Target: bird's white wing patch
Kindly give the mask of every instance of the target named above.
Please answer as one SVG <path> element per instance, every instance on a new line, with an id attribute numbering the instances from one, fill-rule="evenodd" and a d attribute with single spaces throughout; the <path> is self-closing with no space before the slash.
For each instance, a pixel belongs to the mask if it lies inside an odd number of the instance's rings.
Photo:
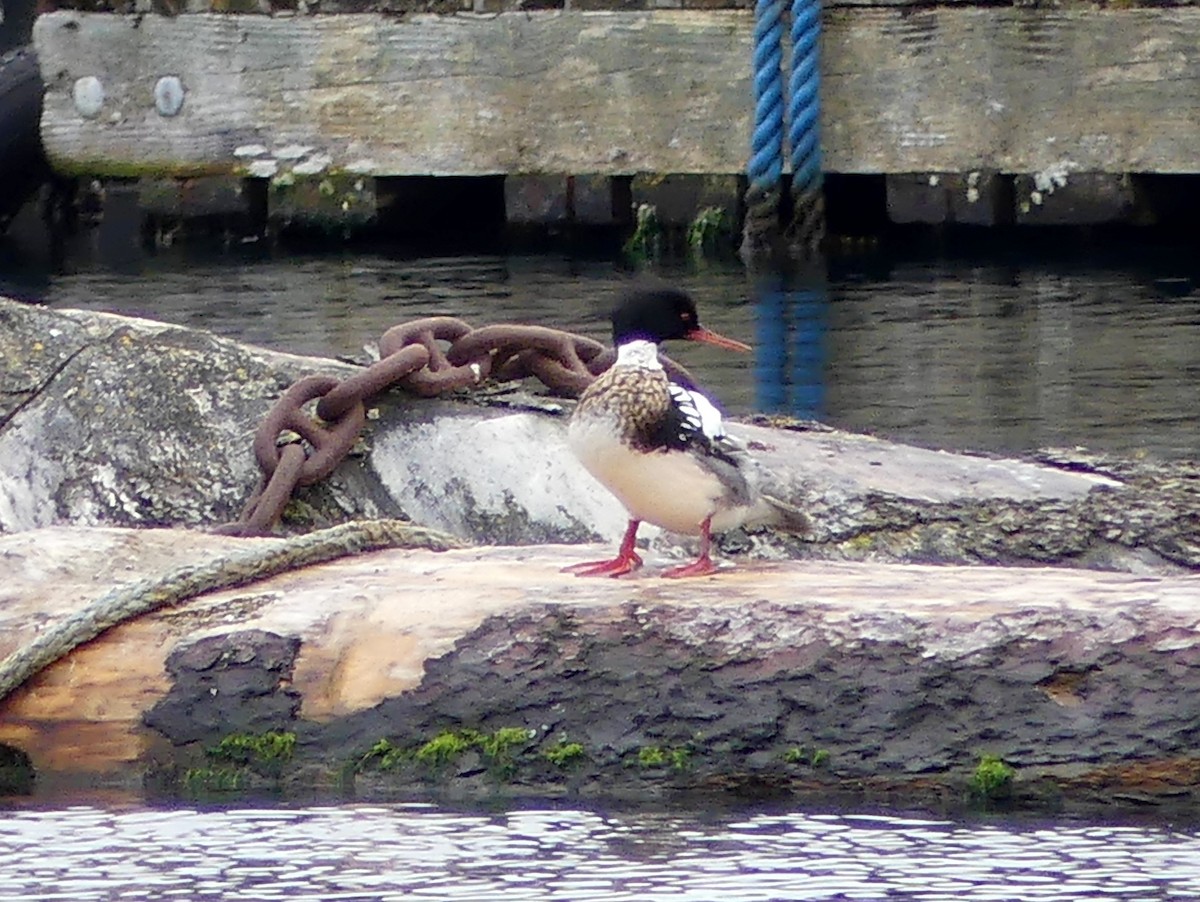
<path id="1" fill-rule="evenodd" d="M 685 428 L 698 433 L 714 442 L 726 438 L 721 413 L 712 402 L 701 393 L 693 391 L 674 383 L 669 383 L 670 394 L 684 421 Z"/>

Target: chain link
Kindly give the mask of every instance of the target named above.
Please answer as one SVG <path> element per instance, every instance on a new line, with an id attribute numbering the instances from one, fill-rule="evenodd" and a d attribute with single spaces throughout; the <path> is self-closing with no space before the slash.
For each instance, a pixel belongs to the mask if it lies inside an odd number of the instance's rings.
<path id="1" fill-rule="evenodd" d="M 454 317 L 429 317 L 393 326 L 379 340 L 380 360 L 350 377 L 306 376 L 289 387 L 270 410 L 254 436 L 253 451 L 263 478 L 236 522 L 218 527 L 216 531 L 228 535 L 255 536 L 270 535 L 296 488 L 322 481 L 345 459 L 366 424 L 366 401 L 395 385 L 425 398 L 480 385 L 491 377 L 504 382 L 534 376 L 555 393 L 575 397 L 614 362 L 616 354 L 598 341 L 576 334 L 540 326 L 501 324 L 476 329 Z M 661 361 L 673 380 L 691 386 L 696 385 L 687 370 L 665 357 Z M 315 400 L 315 417 L 305 412 L 304 407 Z M 300 440 L 285 437 L 293 432 Z"/>

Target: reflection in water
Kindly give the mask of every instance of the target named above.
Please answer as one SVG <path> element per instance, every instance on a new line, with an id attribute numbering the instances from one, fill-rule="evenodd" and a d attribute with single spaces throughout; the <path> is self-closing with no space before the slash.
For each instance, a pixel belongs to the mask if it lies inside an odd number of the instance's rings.
<path id="1" fill-rule="evenodd" d="M 881 816 L 789 813 L 715 822 L 682 815 L 604 815 L 589 811 L 524 810 L 492 815 L 452 813 L 429 806 L 343 806 L 297 809 L 170 810 L 141 808 L 118 810 L 81 806 L 51 810 L 15 810 L 0 818 L 0 900 L 218 899 L 355 900 L 429 899 L 462 900 L 631 900 L 911 900 L 915 902 L 1068 902 L 1200 898 L 1200 837 L 1196 832 L 1116 826 L 968 824 Z"/>
<path id="2" fill-rule="evenodd" d="M 756 289 L 756 363 L 755 367 L 756 407 L 759 412 L 788 414 L 803 419 L 821 419 L 825 412 L 825 367 L 824 336 L 828 318 L 828 292 L 824 286 L 805 288 L 763 283 Z"/>
<path id="3" fill-rule="evenodd" d="M 903 433 L 927 444 L 1002 449 L 1078 444 L 1123 452 L 1145 447 L 1173 455 L 1194 456 L 1200 436 L 1200 417 L 1189 398 L 1200 385 L 1200 294 L 1166 299 L 1156 292 L 1151 281 L 1131 274 L 1029 267 L 945 267 L 894 266 L 886 279 L 839 284 L 831 293 L 829 408 L 835 417 L 849 411 L 854 425 L 884 434 Z"/>
<path id="4" fill-rule="evenodd" d="M 1142 449 L 1171 456 L 1196 456 L 1200 424 L 1194 400 L 1200 390 L 1200 292 L 1193 287 L 1193 260 L 1116 265 L 1057 263 L 843 261 L 827 280 L 804 275 L 753 282 L 741 267 L 664 268 L 659 275 L 695 293 L 706 323 L 725 334 L 758 341 L 758 357 L 751 369 L 743 356 L 682 343 L 669 348 L 734 415 L 760 410 L 821 417 L 836 425 L 936 447 L 1008 451 L 1063 444 L 1126 452 Z M 478 325 L 509 320 L 553 325 L 607 340 L 606 311 L 628 277 L 608 261 L 582 261 L 551 257 L 464 257 L 405 260 L 369 255 L 192 261 L 179 254 L 153 258 L 136 277 L 100 270 L 48 275 L 38 284 L 0 286 L 54 305 L 108 309 L 201 327 L 247 342 L 315 355 L 353 355 L 396 322 L 420 316 L 451 313 Z"/>

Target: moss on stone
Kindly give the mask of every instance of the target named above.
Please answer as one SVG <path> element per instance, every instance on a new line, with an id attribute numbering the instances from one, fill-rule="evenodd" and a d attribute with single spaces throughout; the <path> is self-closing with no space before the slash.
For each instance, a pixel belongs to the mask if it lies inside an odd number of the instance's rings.
<path id="1" fill-rule="evenodd" d="M 190 795 L 233 792 L 243 790 L 257 777 L 277 782 L 281 779 L 285 766 L 293 757 L 297 736 L 294 732 L 268 731 L 263 733 L 231 733 L 203 751 L 207 765 L 187 769 L 182 776 L 182 789 Z"/>
<path id="2" fill-rule="evenodd" d="M 209 760 L 261 770 L 278 770 L 293 757 L 297 735 L 293 732 L 268 731 L 260 734 L 242 733 L 230 734 L 205 751 Z"/>
<path id="3" fill-rule="evenodd" d="M 532 737 L 530 731 L 524 728 L 514 727 L 503 727 L 490 734 L 480 734 L 476 742 L 483 755 L 495 763 L 503 763 L 512 760 L 514 750 L 519 746 L 528 743 Z"/>
<path id="4" fill-rule="evenodd" d="M 223 766 L 212 766 L 210 767 L 191 768 L 184 772 L 182 787 L 185 792 L 192 795 L 202 795 L 218 793 L 235 792 L 245 788 L 247 777 L 246 768 Z"/>
<path id="5" fill-rule="evenodd" d="M 52 155 L 51 162 L 56 173 L 63 177 L 75 177 L 91 179 L 129 179 L 142 178 L 153 179 L 170 178 L 183 179 L 210 176 L 225 176 L 237 174 L 232 166 L 224 164 L 145 162 L 133 163 L 126 160 L 65 158 Z"/>
<path id="6" fill-rule="evenodd" d="M 978 799 L 988 802 L 1009 798 L 1012 793 L 1012 786 L 1016 773 L 1015 769 L 995 755 L 983 754 L 969 782 L 969 788 L 972 795 Z"/>
<path id="7" fill-rule="evenodd" d="M 638 764 L 645 768 L 656 768 L 669 766 L 675 770 L 680 771 L 686 769 L 691 763 L 691 750 L 685 747 L 667 747 L 654 745 L 641 747 L 638 751 Z"/>
<path id="8" fill-rule="evenodd" d="M 584 747 L 579 742 L 569 742 L 561 739 L 560 742 L 544 750 L 542 756 L 556 766 L 562 768 L 578 762 L 585 757 Z"/>
<path id="9" fill-rule="evenodd" d="M 831 755 L 827 749 L 812 749 L 807 746 L 793 746 L 784 751 L 781 757 L 786 764 L 805 765 L 816 768 L 826 765 Z"/>
<path id="10" fill-rule="evenodd" d="M 732 227 L 725 210 L 716 206 L 708 206 L 698 211 L 688 228 L 686 238 L 689 253 L 694 257 L 702 257 L 716 254 L 732 235 Z"/>
<path id="11" fill-rule="evenodd" d="M 478 734 L 473 731 L 442 731 L 416 749 L 414 756 L 415 760 L 437 769 L 442 769 L 457 759 L 475 744 Z"/>
<path id="12" fill-rule="evenodd" d="M 638 206 L 635 216 L 635 230 L 622 248 L 625 254 L 637 260 L 650 260 L 660 258 L 663 248 L 663 227 L 658 216 L 657 209 L 654 205 L 642 203 Z"/>
<path id="13" fill-rule="evenodd" d="M 380 739 L 366 752 L 353 762 L 353 770 L 361 770 L 371 767 L 381 770 L 391 770 L 408 763 L 417 763 L 435 775 L 441 775 L 453 764 L 470 751 L 476 752 L 486 763 L 493 775 L 508 776 L 515 769 L 520 754 L 535 736 L 535 732 L 523 727 L 501 727 L 489 733 L 469 728 L 441 731 L 426 741 L 403 745 L 386 738 Z"/>
<path id="14" fill-rule="evenodd" d="M 355 769 L 361 769 L 368 764 L 372 763 L 381 770 L 390 770 L 413 757 L 412 751 L 398 747 L 388 739 L 382 738 L 372 748 L 357 761 Z"/>

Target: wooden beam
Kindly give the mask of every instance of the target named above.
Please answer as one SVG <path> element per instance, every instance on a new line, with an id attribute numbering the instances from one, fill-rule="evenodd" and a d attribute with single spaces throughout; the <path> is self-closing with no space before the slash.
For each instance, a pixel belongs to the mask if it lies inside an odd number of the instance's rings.
<path id="1" fill-rule="evenodd" d="M 745 16 L 734 14 L 687 15 L 601 13 L 389 18 L 367 14 L 279 19 L 256 16 L 185 15 L 174 18 L 55 13 L 38 21 L 37 39 L 49 92 L 43 130 L 50 154 L 58 163 L 84 169 L 127 162 L 137 167 L 228 169 L 257 162 L 269 173 L 271 159 L 288 168 L 278 153 L 238 157 L 236 152 L 259 144 L 271 151 L 290 146 L 302 158 L 368 174 L 627 173 L 658 169 L 687 172 L 740 167 L 747 140 L 749 103 L 745 78 Z M 152 91 L 159 76 L 177 75 L 187 90 L 180 114 L 170 119 L 156 113 Z M 78 77 L 97 76 L 106 92 L 103 108 L 93 119 L 80 116 L 71 94 Z"/>
<path id="2" fill-rule="evenodd" d="M 55 12 L 37 20 L 34 37 L 47 87 L 42 129 L 47 152 L 65 170 L 112 174 L 250 173 L 265 176 L 328 169 L 383 175 L 535 173 L 737 173 L 745 167 L 751 121 L 749 74 L 752 18 L 748 10 L 619 12 L 544 12 L 392 18 L 371 14 L 279 18 L 196 14 L 173 17 Z M 829 172 L 905 172 L 1191 172 L 1197 170 L 1194 142 L 1200 116 L 1200 9 L 884 8 L 835 8 L 825 12 L 823 144 Z M 177 116 L 155 111 L 157 80 L 174 75 L 186 92 Z M 90 118 L 81 114 L 73 94 L 80 78 L 97 78 L 103 94 Z"/>
<path id="3" fill-rule="evenodd" d="M 1192 50 L 1200 39 L 1200 10 L 1014 8 L 844 9 L 829 19 L 825 49 L 824 146 L 830 170 L 848 172 L 908 172 L 990 170 L 1013 173 L 1069 170 L 1073 172 L 1193 172 L 1198 168 L 1192 143 L 1200 120 L 1200 61 Z"/>

